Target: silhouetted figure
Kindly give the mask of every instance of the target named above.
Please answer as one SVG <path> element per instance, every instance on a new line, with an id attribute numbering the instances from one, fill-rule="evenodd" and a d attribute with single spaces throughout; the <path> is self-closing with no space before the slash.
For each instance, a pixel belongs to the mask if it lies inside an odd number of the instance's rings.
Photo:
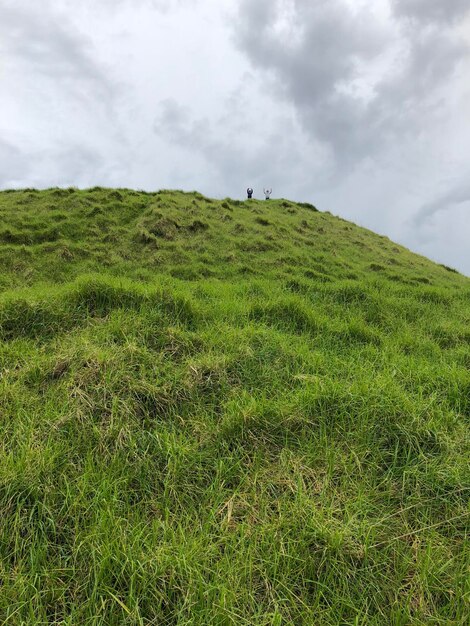
<path id="1" fill-rule="evenodd" d="M 264 189 L 263 187 L 263 191 L 265 195 L 265 200 L 269 200 L 272 193 L 272 188 L 270 189 Z"/>
<path id="2" fill-rule="evenodd" d="M 253 194 L 253 190 L 250 186 L 248 189 L 247 187 L 247 195 L 248 199 L 251 199 Z"/>

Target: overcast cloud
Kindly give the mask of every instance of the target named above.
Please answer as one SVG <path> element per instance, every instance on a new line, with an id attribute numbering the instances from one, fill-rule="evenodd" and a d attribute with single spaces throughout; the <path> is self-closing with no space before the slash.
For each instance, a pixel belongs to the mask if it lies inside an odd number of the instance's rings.
<path id="1" fill-rule="evenodd" d="M 308 201 L 386 235 L 434 259 L 470 274 L 470 171 L 470 128 L 467 102 L 470 94 L 470 3 L 466 0 L 226 0 L 83 0 L 78 3 L 71 0 L 0 0 L 0 187 L 75 185 L 83 187 L 97 184 L 151 189 L 168 188 L 197 189 L 209 195 L 242 197 L 250 184 L 259 198 L 262 185 L 272 186 L 275 195 Z"/>

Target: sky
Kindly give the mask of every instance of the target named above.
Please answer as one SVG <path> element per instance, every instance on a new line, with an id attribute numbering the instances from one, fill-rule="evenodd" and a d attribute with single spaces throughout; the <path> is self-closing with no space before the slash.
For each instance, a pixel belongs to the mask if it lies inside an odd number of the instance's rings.
<path id="1" fill-rule="evenodd" d="M 309 202 L 384 235 L 432 259 L 470 275 L 470 8 L 469 0 L 205 0 L 0 0 L 0 188 L 69 186 L 86 187 L 97 185 L 151 190 L 172 189 L 197 190 L 209 196 L 244 198 L 247 186 L 254 187 L 255 197 L 262 198 L 262 186 L 272 187 L 274 196 Z"/>

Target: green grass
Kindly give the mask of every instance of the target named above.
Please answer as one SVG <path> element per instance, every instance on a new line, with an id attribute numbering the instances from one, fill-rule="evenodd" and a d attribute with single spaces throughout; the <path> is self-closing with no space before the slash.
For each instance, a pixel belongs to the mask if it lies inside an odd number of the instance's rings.
<path id="1" fill-rule="evenodd" d="M 220 201 L 176 191 L 152 193 L 95 188 L 10 191 L 0 195 L 0 624 L 128 625 L 467 625 L 470 609 L 469 544 L 470 280 L 451 269 L 437 265 L 377 235 L 304 204 L 285 201 Z"/>

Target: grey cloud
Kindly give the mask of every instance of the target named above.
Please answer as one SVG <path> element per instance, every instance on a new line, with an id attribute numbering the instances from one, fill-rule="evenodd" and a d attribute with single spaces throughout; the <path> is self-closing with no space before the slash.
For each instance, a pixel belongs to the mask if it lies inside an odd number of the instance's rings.
<path id="1" fill-rule="evenodd" d="M 441 90 L 450 83 L 460 63 L 468 54 L 468 47 L 457 40 L 450 38 L 446 32 L 441 33 L 425 29 L 421 31 L 414 30 L 409 34 L 412 41 L 405 66 L 397 73 L 386 79 L 377 88 L 377 97 L 371 105 L 369 112 L 373 119 L 378 120 L 382 130 L 398 140 L 409 135 L 417 135 L 432 127 L 434 120 L 446 115 L 445 96 Z"/>
<path id="2" fill-rule="evenodd" d="M 0 96 L 0 102 L 4 99 L 10 108 L 17 99 L 19 113 L 11 128 L 5 125 L 5 137 L 9 140 L 0 149 L 1 174 L 0 186 L 22 185 L 79 184 L 100 175 L 108 179 L 115 167 L 115 153 L 120 150 L 124 140 L 121 135 L 118 111 L 123 87 L 115 81 L 98 59 L 91 39 L 80 31 L 77 25 L 59 11 L 59 6 L 46 1 L 42 7 L 28 7 L 25 1 L 7 2 L 0 7 L 0 48 L 5 71 L 2 76 L 3 92 Z M 110 153 L 103 158 L 106 144 Z M 108 168 L 106 160 L 112 163 Z"/>
<path id="3" fill-rule="evenodd" d="M 270 77 L 274 76 L 274 83 L 280 94 L 294 105 L 305 130 L 312 138 L 330 147 L 340 169 L 350 169 L 367 157 L 374 157 L 392 141 L 399 141 L 413 133 L 419 134 L 425 120 L 429 125 L 429 117 L 438 113 L 441 106 L 440 90 L 453 74 L 459 62 L 468 55 L 468 48 L 454 38 L 446 26 L 430 29 L 422 24 L 405 25 L 397 34 L 390 23 L 384 28 L 367 8 L 353 12 L 343 0 L 309 3 L 298 0 L 268 0 L 242 0 L 233 36 L 238 46 L 249 58 L 262 77 L 264 72 L 266 88 L 271 88 Z M 377 78 L 370 97 L 364 97 L 354 87 L 371 63 L 380 62 L 381 56 L 397 43 L 398 35 L 402 38 L 400 59 Z M 290 20 L 286 36 L 277 26 L 290 6 Z"/>
<path id="4" fill-rule="evenodd" d="M 114 97 L 114 84 L 108 77 L 105 71 L 94 59 L 92 42 L 51 10 L 43 10 L 36 8 L 26 7 L 20 3 L 8 3 L 0 8 L 0 24 L 1 48 L 6 64 L 12 58 L 17 66 L 21 62 L 20 72 L 26 71 L 33 76 L 35 83 L 40 76 L 60 82 L 61 89 L 70 88 L 77 94 L 84 94 L 108 101 Z"/>
<path id="5" fill-rule="evenodd" d="M 409 18 L 417 19 L 426 22 L 452 22 L 461 18 L 466 14 L 470 12 L 470 6 L 468 0 L 392 0 L 392 5 L 395 15 L 401 17 L 405 16 Z"/>
<path id="6" fill-rule="evenodd" d="M 448 191 L 438 197 L 437 199 L 422 206 L 414 216 L 412 220 L 413 225 L 420 227 L 430 221 L 431 218 L 438 213 L 447 212 L 461 205 L 470 204 L 470 182 L 465 180 L 456 185 Z"/>
<path id="7" fill-rule="evenodd" d="M 160 103 L 160 110 L 155 122 L 154 129 L 155 133 L 171 143 L 189 151 L 195 155 L 199 154 L 212 165 L 212 170 L 225 177 L 229 175 L 235 176 L 241 180 L 248 174 L 252 167 L 255 158 L 252 151 L 247 150 L 245 154 L 234 140 L 233 143 L 226 131 L 219 140 L 215 124 L 208 119 L 193 119 L 188 107 L 183 106 L 174 100 L 169 99 Z"/>

